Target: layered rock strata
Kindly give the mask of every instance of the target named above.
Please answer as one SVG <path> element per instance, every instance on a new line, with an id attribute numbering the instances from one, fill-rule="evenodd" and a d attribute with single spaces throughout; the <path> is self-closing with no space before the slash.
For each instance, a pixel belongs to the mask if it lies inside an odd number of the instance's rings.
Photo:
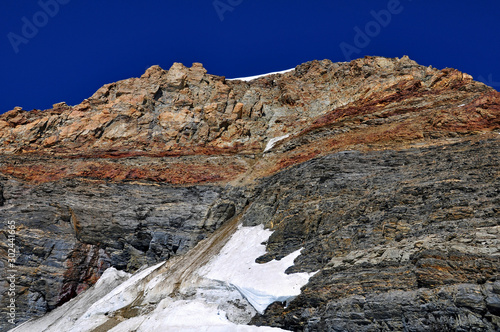
<path id="1" fill-rule="evenodd" d="M 16 221 L 19 277 L 17 295 L 21 321 L 44 314 L 90 287 L 109 266 L 132 273 L 145 264 L 151 264 L 187 253 L 194 245 L 228 221 L 238 217 L 246 225 L 264 224 L 275 231 L 267 244 L 268 253 L 258 260 L 265 262 L 304 248 L 289 273 L 319 271 L 287 307 L 277 302 L 251 322 L 301 331 L 446 330 L 492 330 L 500 328 L 499 193 L 500 93 L 454 69 L 438 69 L 420 66 L 406 57 L 399 59 L 369 57 L 346 63 L 333 63 L 327 60 L 307 62 L 286 73 L 264 76 L 248 82 L 209 75 L 200 63 L 188 68 L 176 63 L 167 71 L 154 65 L 143 76 L 106 85 L 79 105 L 57 104 L 50 110 L 28 112 L 18 108 L 0 116 L 0 223 L 3 227 L 1 264 L 6 268 L 8 221 Z M 5 308 L 9 297 L 3 296 L 0 303 Z"/>

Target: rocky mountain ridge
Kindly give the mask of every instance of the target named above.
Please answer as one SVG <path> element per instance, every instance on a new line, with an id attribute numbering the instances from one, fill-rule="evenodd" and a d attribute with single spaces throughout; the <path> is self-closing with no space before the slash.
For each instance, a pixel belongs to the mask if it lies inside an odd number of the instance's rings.
<path id="1" fill-rule="evenodd" d="M 16 220 L 18 238 L 20 279 L 18 300 L 25 319 L 41 315 L 89 288 L 110 265 L 127 272 L 190 252 L 197 243 L 236 217 L 246 226 L 262 224 L 275 231 L 267 243 L 267 254 L 257 260 L 261 262 L 279 259 L 300 248 L 304 248 L 288 273 L 319 271 L 287 308 L 276 302 L 263 314 L 254 316 L 251 323 L 304 331 L 345 330 L 494 330 L 500 327 L 499 267 L 500 171 L 498 152 L 500 121 L 500 93 L 456 70 L 420 66 L 406 57 L 393 59 L 368 57 L 347 63 L 333 63 L 328 60 L 307 62 L 284 74 L 267 75 L 248 82 L 211 75 L 198 63 L 189 68 L 176 63 L 167 71 L 153 65 L 143 76 L 106 85 L 79 105 L 56 104 L 51 110 L 26 112 L 18 108 L 0 116 L 0 223 Z"/>

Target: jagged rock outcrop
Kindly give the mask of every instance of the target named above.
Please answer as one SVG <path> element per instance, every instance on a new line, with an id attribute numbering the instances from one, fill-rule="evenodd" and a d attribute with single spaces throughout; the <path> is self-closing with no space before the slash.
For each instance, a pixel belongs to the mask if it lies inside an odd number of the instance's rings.
<path id="1" fill-rule="evenodd" d="M 286 73 L 266 76 L 248 82 L 211 75 L 198 63 L 189 68 L 176 63 L 167 71 L 153 65 L 143 76 L 106 85 L 79 105 L 56 104 L 51 110 L 26 112 L 19 107 L 0 116 L 0 225 L 16 220 L 19 277 L 16 301 L 23 320 L 45 313 L 90 287 L 110 265 L 130 273 L 142 266 L 183 254 L 231 218 L 240 218 L 245 225 L 264 224 L 275 231 L 267 243 L 268 253 L 258 261 L 265 262 L 304 248 L 289 272 L 319 271 L 286 308 L 278 302 L 253 319 L 253 323 L 304 331 L 443 330 L 494 330 L 500 328 L 500 248 L 500 158 L 500 93 L 456 70 L 422 67 L 406 57 L 393 59 L 368 57 L 347 63 L 333 63 L 327 60 L 307 62 Z M 5 226 L 0 261 L 6 267 Z M 5 295 L 0 302 L 4 308 L 8 300 Z"/>

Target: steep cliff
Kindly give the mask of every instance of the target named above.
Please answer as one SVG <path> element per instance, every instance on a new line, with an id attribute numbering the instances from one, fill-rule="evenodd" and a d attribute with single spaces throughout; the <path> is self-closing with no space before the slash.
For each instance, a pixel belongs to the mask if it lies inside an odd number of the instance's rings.
<path id="1" fill-rule="evenodd" d="M 0 116 L 0 222 L 4 236 L 0 246 L 3 273 L 7 273 L 7 222 L 15 221 L 17 251 L 17 323 L 46 313 L 91 287 L 109 266 L 128 272 L 172 258 L 180 259 L 221 226 L 237 220 L 248 227 L 263 224 L 274 232 L 266 243 L 267 253 L 256 260 L 261 263 L 282 258 L 303 247 L 288 273 L 317 272 L 287 306 L 277 301 L 250 323 L 301 331 L 446 330 L 495 330 L 500 328 L 500 99 L 500 93 L 454 69 L 438 69 L 420 66 L 406 57 L 399 59 L 369 57 L 346 63 L 333 63 L 327 60 L 307 62 L 286 73 L 263 76 L 247 82 L 207 74 L 200 63 L 188 68 L 176 63 L 167 71 L 154 65 L 143 76 L 106 85 L 79 105 L 56 104 L 51 110 L 25 112 L 20 107 Z M 0 304 L 6 309 L 9 299 L 4 282 Z M 5 320 L 1 328 L 14 327 Z"/>

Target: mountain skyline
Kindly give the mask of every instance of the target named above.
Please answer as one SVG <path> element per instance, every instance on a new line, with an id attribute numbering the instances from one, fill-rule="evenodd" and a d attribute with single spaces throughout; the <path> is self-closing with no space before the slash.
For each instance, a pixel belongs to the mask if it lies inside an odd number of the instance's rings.
<path id="1" fill-rule="evenodd" d="M 291 70 L 250 80 L 230 80 L 209 73 L 199 62 L 187 67 L 175 62 L 168 71 L 152 65 L 142 76 L 107 84 L 79 105 L 58 104 L 51 110 L 30 112 L 16 109 L 0 116 L 0 224 L 7 234 L 0 246 L 0 266 L 7 267 L 0 304 L 9 314 L 0 323 L 0 331 L 16 326 L 15 331 L 131 332 L 172 330 L 187 331 L 278 331 L 272 328 L 294 331 L 447 331 L 464 330 L 497 331 L 500 326 L 500 154 L 500 93 L 459 70 L 424 67 L 409 58 L 367 57 L 349 62 L 309 61 Z"/>
<path id="2" fill-rule="evenodd" d="M 180 62 L 187 66 L 200 61 L 209 72 L 229 78 L 250 76 L 292 68 L 306 61 L 328 59 L 334 62 L 348 61 L 368 55 L 399 57 L 406 55 L 421 64 L 438 68 L 453 67 L 498 90 L 500 85 L 500 65 L 497 60 L 500 49 L 499 29 L 496 20 L 500 5 L 494 2 L 479 5 L 464 1 L 443 1 L 432 4 L 409 0 L 320 2 L 313 4 L 302 1 L 272 1 L 219 0 L 204 2 L 165 3 L 153 1 L 137 3 L 130 1 L 88 1 L 84 3 L 68 0 L 41 0 L 28 3 L 0 3 L 0 27 L 2 34 L 0 59 L 2 75 L 0 86 L 4 92 L 0 107 L 1 114 L 19 105 L 27 110 L 51 108 L 53 104 L 64 101 L 71 105 L 76 105 L 93 94 L 102 85 L 131 77 L 138 77 L 152 65 L 159 65 L 166 70 L 175 62 Z"/>

